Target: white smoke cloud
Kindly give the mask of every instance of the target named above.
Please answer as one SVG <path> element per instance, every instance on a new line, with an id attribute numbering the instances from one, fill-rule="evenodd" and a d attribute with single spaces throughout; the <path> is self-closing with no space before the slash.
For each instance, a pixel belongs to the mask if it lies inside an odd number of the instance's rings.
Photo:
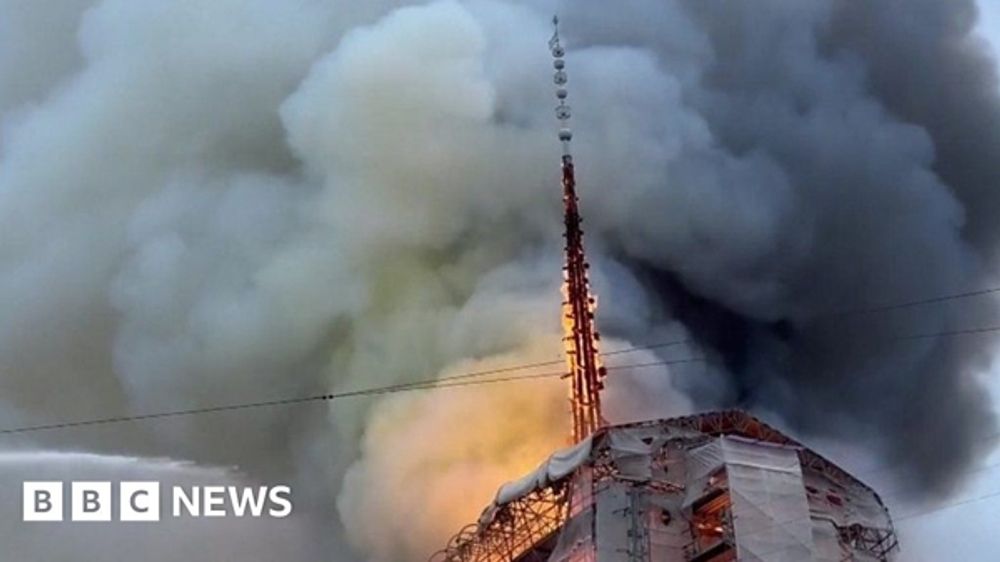
<path id="1" fill-rule="evenodd" d="M 562 369 L 557 365 L 543 365 L 553 358 L 552 350 L 560 345 L 556 337 L 540 337 L 519 350 L 480 361 L 458 362 L 442 373 L 443 377 L 493 370 L 526 361 L 544 364 L 531 370 L 494 374 L 481 380 L 502 379 L 513 376 L 538 378 L 516 384 L 501 383 L 406 393 L 381 401 L 370 413 L 359 458 L 347 472 L 338 504 L 350 541 L 374 561 L 417 560 L 441 548 L 457 530 L 476 520 L 495 495 L 498 483 L 533 470 L 555 450 L 567 446 L 570 433 L 566 386 L 557 376 Z M 658 358 L 650 352 L 629 353 L 627 360 L 615 360 L 614 375 L 604 396 L 606 415 L 613 424 L 692 413 L 692 404 L 670 387 L 671 367 L 657 364 Z M 628 343 L 608 341 L 609 349 L 626 349 Z M 645 365 L 639 368 L 620 369 L 628 365 Z"/>
<path id="2" fill-rule="evenodd" d="M 91 0 L 68 0 L 57 5 L 47 6 L 32 2 L 5 2 L 4 7 L 4 16 L 0 21 L 0 112 L 7 120 L 11 117 L 9 113 L 26 104 L 38 103 L 69 74 L 79 68 L 82 59 L 76 47 L 75 32 L 85 9 L 91 4 Z"/>
<path id="3" fill-rule="evenodd" d="M 565 388 L 558 379 L 547 378 L 527 383 L 454 388 L 396 396 L 383 401 L 374 408 L 362 444 L 362 456 L 347 473 L 338 506 L 352 543 L 378 562 L 421 558 L 442 547 L 456 530 L 475 520 L 496 493 L 497 483 L 533 469 L 555 449 L 565 445 L 568 432 Z M 551 358 L 551 338 L 545 345 L 485 361 L 459 363 L 452 374 L 498 368 L 524 358 L 543 359 Z M 554 367 L 534 369 L 534 373 L 551 372 Z M 455 493 L 455 485 L 460 485 L 463 493 Z"/>

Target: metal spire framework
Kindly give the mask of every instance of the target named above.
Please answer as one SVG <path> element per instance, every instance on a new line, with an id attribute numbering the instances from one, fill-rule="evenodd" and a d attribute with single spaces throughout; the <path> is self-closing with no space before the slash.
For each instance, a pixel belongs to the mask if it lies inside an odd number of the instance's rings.
<path id="1" fill-rule="evenodd" d="M 562 312 L 568 371 L 566 377 L 570 379 L 570 398 L 573 422 L 573 440 L 578 443 L 604 425 L 600 396 L 606 371 L 602 365 L 598 349 L 599 334 L 594 328 L 594 312 L 596 308 L 596 299 L 590 291 L 583 240 L 582 220 L 579 212 L 571 147 L 572 132 L 569 126 L 572 111 L 566 101 L 568 93 L 566 87 L 568 77 L 565 68 L 565 51 L 560 42 L 557 17 L 553 17 L 554 33 L 548 45 L 553 56 L 555 92 L 558 103 L 555 109 L 560 124 L 559 137 L 563 148 L 561 160 L 565 231 L 565 255 Z"/>
<path id="2" fill-rule="evenodd" d="M 601 365 L 594 322 L 595 298 L 590 294 L 571 150 L 570 109 L 567 103 L 565 56 L 558 33 L 558 19 L 554 19 L 556 30 L 549 44 L 554 59 L 559 135 L 563 148 L 561 160 L 566 239 L 563 292 L 563 316 L 574 438 L 577 443 L 550 456 L 534 472 L 502 486 L 476 522 L 463 528 L 429 562 L 652 562 L 716 562 L 742 560 L 891 560 L 897 543 L 889 513 L 876 493 L 839 467 L 748 414 L 738 411 L 710 412 L 692 416 L 609 426 L 602 418 L 600 394 L 606 371 Z"/>

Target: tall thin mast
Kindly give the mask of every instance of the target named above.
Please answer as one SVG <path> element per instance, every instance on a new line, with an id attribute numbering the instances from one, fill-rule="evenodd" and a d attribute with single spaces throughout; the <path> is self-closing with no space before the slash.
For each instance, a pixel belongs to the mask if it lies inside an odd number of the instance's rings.
<path id="1" fill-rule="evenodd" d="M 571 111 L 567 102 L 565 52 L 561 45 L 558 30 L 558 17 L 553 17 L 554 33 L 549 45 L 554 61 L 557 104 L 556 115 L 561 124 L 559 136 L 563 149 L 561 160 L 565 231 L 565 256 L 562 310 L 567 363 L 569 371 L 566 376 L 570 381 L 570 398 L 573 422 L 573 441 L 579 442 L 593 433 L 603 425 L 600 394 L 606 370 L 602 365 L 597 345 L 599 335 L 594 328 L 594 314 L 597 300 L 591 295 L 587 272 L 589 265 L 586 260 L 583 242 L 582 220 L 579 213 L 571 146 L 572 134 L 569 124 Z"/>

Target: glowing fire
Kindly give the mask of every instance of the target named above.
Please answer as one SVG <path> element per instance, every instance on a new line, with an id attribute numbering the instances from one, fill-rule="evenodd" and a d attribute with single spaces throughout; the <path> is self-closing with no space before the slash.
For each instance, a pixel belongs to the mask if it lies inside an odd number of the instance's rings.
<path id="1" fill-rule="evenodd" d="M 371 410 L 370 423 L 362 441 L 362 459 L 352 466 L 338 502 L 350 539 L 371 555 L 372 562 L 397 562 L 401 560 L 421 560 L 441 546 L 458 529 L 477 519 L 483 508 L 490 504 L 500 485 L 532 471 L 561 444 L 569 429 L 563 401 L 564 391 L 558 377 L 512 383 L 440 389 L 397 395 L 382 400 Z M 555 360 L 553 336 L 536 339 L 527 349 L 486 360 L 464 362 L 451 367 L 442 376 Z M 540 373 L 553 372 L 552 366 L 538 368 Z"/>

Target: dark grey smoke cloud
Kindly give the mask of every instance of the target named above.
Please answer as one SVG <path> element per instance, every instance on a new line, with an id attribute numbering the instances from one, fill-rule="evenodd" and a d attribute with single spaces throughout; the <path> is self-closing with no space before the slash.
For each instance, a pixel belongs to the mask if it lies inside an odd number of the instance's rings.
<path id="1" fill-rule="evenodd" d="M 993 336 L 902 338 L 997 324 L 996 305 L 988 298 L 883 312 L 840 314 L 887 304 L 951 294 L 995 284 L 996 213 L 1000 198 L 1000 109 L 995 62 L 971 31 L 976 18 L 973 2 L 769 2 L 745 4 L 710 2 L 676 2 L 676 13 L 668 17 L 670 3 L 627 2 L 607 21 L 600 2 L 572 15 L 567 27 L 578 32 L 577 44 L 645 46 L 656 51 L 664 68 L 695 69 L 680 94 L 711 130 L 717 149 L 738 160 L 758 163 L 726 178 L 724 165 L 706 166 L 705 155 L 691 154 L 667 164 L 660 184 L 631 197 L 632 218 L 663 237 L 611 232 L 650 286 L 666 295 L 685 324 L 724 361 L 730 383 L 721 398 L 730 404 L 773 411 L 799 429 L 873 439 L 931 489 L 946 489 L 960 470 L 993 444 L 994 422 L 980 384 L 996 343 Z M 762 209 L 773 213 L 781 202 L 781 217 L 769 217 L 770 243 L 755 248 L 739 228 Z M 660 32 L 666 26 L 656 12 L 668 20 L 689 22 L 697 38 L 678 46 Z M 688 192 L 715 192 L 723 209 L 690 210 Z M 712 404 L 720 393 L 694 381 L 696 394 Z M 674 254 L 669 228 L 692 234 Z M 773 180 L 760 180 L 764 165 L 772 169 Z"/>
<path id="2" fill-rule="evenodd" d="M 657 352 L 668 358 L 707 354 L 708 365 L 665 367 L 658 373 L 619 373 L 611 391 L 623 404 L 640 395 L 644 414 L 671 415 L 698 408 L 743 406 L 803 434 L 839 438 L 869 446 L 901 466 L 929 492 L 947 491 L 991 443 L 995 424 L 982 387 L 996 343 L 993 336 L 914 337 L 1000 323 L 989 297 L 872 313 L 846 312 L 995 285 L 1000 169 L 1000 110 L 995 65 L 971 30 L 976 15 L 971 1 L 773 0 L 737 4 L 720 0 L 345 2 L 271 0 L 31 2 L 0 0 L 0 424 L 5 426 L 203 406 L 405 382 L 463 368 L 557 357 L 559 209 L 548 39 L 551 13 L 561 12 L 566 37 L 583 201 L 604 333 L 620 345 L 638 345 L 691 336 L 696 344 Z M 461 395 L 465 407 L 442 394 L 336 403 L 329 409 L 279 409 L 29 437 L 17 446 L 184 458 L 207 464 L 238 465 L 258 478 L 284 478 L 311 491 L 301 509 L 335 531 L 315 543 L 339 549 L 344 537 L 369 561 L 419 560 L 487 497 L 495 482 L 561 440 L 562 389 L 511 389 Z M 453 505 L 445 493 L 424 499 L 411 481 L 446 491 L 475 474 L 481 486 Z M 413 519 L 430 500 L 449 517 Z"/>

